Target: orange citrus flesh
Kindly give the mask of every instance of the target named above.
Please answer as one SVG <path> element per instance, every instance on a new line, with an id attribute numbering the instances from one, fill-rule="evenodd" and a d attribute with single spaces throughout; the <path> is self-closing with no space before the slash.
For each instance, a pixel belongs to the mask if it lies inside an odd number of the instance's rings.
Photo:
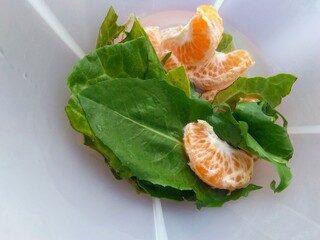
<path id="1" fill-rule="evenodd" d="M 213 48 L 209 33 L 209 25 L 207 21 L 203 19 L 201 15 L 197 14 L 186 27 L 176 34 L 166 39 L 162 39 L 161 46 L 169 51 L 178 58 L 179 62 L 182 64 L 190 65 L 196 64 L 205 60 L 213 55 L 214 48 Z"/>
<path id="2" fill-rule="evenodd" d="M 249 182 L 252 177 L 254 161 L 256 157 L 244 151 L 237 149 L 235 149 L 220 139 L 218 137 L 214 132 L 212 127 L 207 122 L 200 120 L 197 121 L 199 122 L 187 124 L 184 129 L 184 136 L 183 140 L 186 153 L 189 159 L 189 164 L 191 168 L 199 178 L 213 188 L 224 189 L 232 191 L 239 188 L 245 187 Z"/>
<path id="3" fill-rule="evenodd" d="M 185 27 L 181 28 L 181 30 L 171 34 L 163 34 L 161 41 L 161 47 L 173 53 L 177 58 L 181 64 L 190 65 L 195 65 L 205 61 L 210 58 L 214 55 L 214 51 L 217 47 L 222 37 L 223 29 L 222 24 L 222 20 L 216 10 L 212 7 L 205 6 L 201 6 L 197 9 L 197 13 Z"/>
<path id="4" fill-rule="evenodd" d="M 212 100 L 217 92 L 229 86 L 239 77 L 245 74 L 246 72 L 254 63 L 252 56 L 246 50 L 238 50 L 228 53 L 223 53 L 215 51 L 222 37 L 223 29 L 223 23 L 221 18 L 213 6 L 203 6 L 198 7 L 195 15 L 186 26 L 173 27 L 161 30 L 157 27 L 146 28 L 146 31 L 154 47 L 159 58 L 162 60 L 166 53 L 171 52 L 171 56 L 167 61 L 164 67 L 168 71 L 183 64 L 186 68 L 188 77 L 196 87 L 198 89 L 203 92 L 202 99 Z"/>
<path id="5" fill-rule="evenodd" d="M 214 90 L 218 91 L 227 87 L 234 82 L 237 78 L 246 73 L 246 72 L 254 63 L 253 59 L 247 51 L 243 50 L 236 50 L 229 53 L 216 52 L 213 58 L 212 58 L 204 64 L 196 66 L 187 66 L 187 72 L 189 78 L 197 88 L 205 91 Z"/>

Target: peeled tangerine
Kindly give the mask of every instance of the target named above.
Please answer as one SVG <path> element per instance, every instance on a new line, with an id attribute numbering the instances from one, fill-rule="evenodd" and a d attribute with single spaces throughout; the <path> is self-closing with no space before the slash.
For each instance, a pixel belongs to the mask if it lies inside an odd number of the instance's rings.
<path id="1" fill-rule="evenodd" d="M 212 126 L 204 121 L 200 120 L 197 122 L 187 124 L 184 129 L 184 136 L 183 140 L 186 153 L 189 158 L 189 164 L 191 168 L 199 178 L 213 188 L 224 189 L 232 191 L 239 188 L 245 187 L 249 182 L 252 177 L 254 161 L 256 157 L 244 151 L 233 148 L 225 142 L 218 138 L 218 137 L 213 130 Z"/>
<path id="2" fill-rule="evenodd" d="M 223 23 L 221 18 L 213 6 L 203 6 L 198 7 L 195 15 L 186 26 L 181 26 L 169 28 L 161 30 L 157 27 L 148 27 L 145 29 L 152 43 L 159 58 L 162 59 L 169 52 L 173 53 L 164 66 L 167 71 L 183 64 L 185 67 L 190 80 L 200 91 L 204 92 L 203 97 L 208 100 L 213 98 L 216 92 L 229 86 L 240 76 L 244 74 L 254 63 L 250 54 L 244 50 L 236 50 L 229 53 L 225 53 L 217 52 L 216 49 L 222 38 L 223 28 Z"/>

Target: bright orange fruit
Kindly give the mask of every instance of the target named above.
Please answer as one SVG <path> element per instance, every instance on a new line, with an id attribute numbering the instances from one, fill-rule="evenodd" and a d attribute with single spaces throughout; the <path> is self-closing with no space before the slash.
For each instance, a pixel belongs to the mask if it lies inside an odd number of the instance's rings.
<path id="1" fill-rule="evenodd" d="M 169 31 L 169 35 L 167 30 L 165 35 L 163 33 L 161 40 L 161 47 L 171 52 L 178 60 L 181 64 L 188 65 L 196 65 L 209 59 L 214 56 L 214 52 L 218 45 L 222 37 L 223 30 L 222 23 L 222 19 L 214 8 L 210 6 L 200 6 L 197 10 L 195 15 L 186 26 L 180 29 L 180 31 Z"/>
<path id="2" fill-rule="evenodd" d="M 189 159 L 189 164 L 191 168 L 200 179 L 209 185 L 214 188 L 230 190 L 231 191 L 240 188 L 245 187 L 249 182 L 252 177 L 254 161 L 256 157 L 242 150 L 233 148 L 228 144 L 220 139 L 218 137 L 213 130 L 212 126 L 205 121 L 199 120 L 198 122 L 187 124 L 184 129 L 184 136 L 183 140 L 186 153 Z"/>
<path id="3" fill-rule="evenodd" d="M 254 64 L 254 60 L 248 52 L 244 50 L 236 50 L 229 53 L 216 52 L 214 56 L 208 61 L 204 64 L 193 66 L 187 66 L 187 70 L 188 76 L 195 86 L 200 89 L 206 91 L 214 90 L 218 91 L 227 87 L 234 82 L 237 78 L 246 73 L 247 70 Z"/>

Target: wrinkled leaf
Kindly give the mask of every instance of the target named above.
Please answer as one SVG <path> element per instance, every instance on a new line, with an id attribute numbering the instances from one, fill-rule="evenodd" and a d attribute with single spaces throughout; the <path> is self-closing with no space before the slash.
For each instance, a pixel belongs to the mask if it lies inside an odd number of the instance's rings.
<path id="1" fill-rule="evenodd" d="M 150 78 L 154 78 L 165 79 L 164 70 L 162 74 L 154 71 L 152 61 L 149 60 L 149 54 L 147 46 L 147 41 L 143 36 L 134 40 L 114 45 L 107 45 L 94 51 L 82 59 L 76 64 L 67 80 L 67 85 L 72 93 L 76 93 L 89 86 L 101 81 L 109 80 L 114 78 L 135 77 L 143 79 Z M 164 78 L 161 78 L 163 74 Z"/>
<path id="2" fill-rule="evenodd" d="M 225 89 L 218 92 L 214 99 L 214 103 L 221 103 L 225 102 L 232 106 L 239 102 L 240 98 L 251 97 L 267 101 L 271 107 L 275 107 L 281 103 L 282 98 L 289 94 L 293 85 L 297 78 L 295 76 L 288 74 L 279 74 L 274 76 L 266 78 L 260 77 L 255 77 L 251 78 L 241 77 L 235 81 L 232 85 Z"/>

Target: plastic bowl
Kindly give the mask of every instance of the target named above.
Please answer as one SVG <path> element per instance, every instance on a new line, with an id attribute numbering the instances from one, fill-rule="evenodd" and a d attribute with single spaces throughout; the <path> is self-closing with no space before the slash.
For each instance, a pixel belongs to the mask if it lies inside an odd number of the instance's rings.
<path id="1" fill-rule="evenodd" d="M 277 178 L 271 166 L 261 160 L 256 164 L 253 182 L 263 185 L 263 189 L 252 193 L 249 197 L 228 203 L 221 208 L 196 210 L 192 203 L 153 200 L 150 196 L 136 194 L 126 182 L 115 180 L 100 155 L 83 146 L 81 136 L 71 129 L 64 108 L 70 95 L 65 85 L 66 79 L 76 61 L 94 48 L 99 27 L 110 5 L 120 14 L 120 21 L 125 21 L 130 13 L 135 13 L 146 25 L 154 20 L 163 25 L 171 23 L 160 18 L 164 11 L 194 11 L 199 4 L 215 4 L 214 1 L 177 0 L 173 1 L 105 1 L 100 0 L 46 1 L 35 0 L 15 1 L 3 0 L 0 6 L 0 102 L 1 110 L 0 127 L 1 131 L 0 146 L 0 239 L 66 239 L 149 239 L 165 240 L 210 239 L 320 239 L 320 191 L 319 156 L 317 148 L 320 142 L 320 86 L 319 77 L 320 37 L 318 24 L 320 20 L 320 2 L 291 0 L 276 1 L 230 0 L 224 2 L 219 11 L 224 20 L 226 30 L 234 34 L 237 46 L 249 49 L 257 61 L 251 74 L 267 76 L 282 72 L 295 74 L 298 78 L 291 95 L 284 100 L 280 108 L 289 121 L 289 129 L 296 152 L 290 164 L 294 175 L 291 186 L 280 194 L 274 194 L 268 186 L 272 179 Z M 176 21 L 181 21 L 188 15 L 182 15 Z"/>

